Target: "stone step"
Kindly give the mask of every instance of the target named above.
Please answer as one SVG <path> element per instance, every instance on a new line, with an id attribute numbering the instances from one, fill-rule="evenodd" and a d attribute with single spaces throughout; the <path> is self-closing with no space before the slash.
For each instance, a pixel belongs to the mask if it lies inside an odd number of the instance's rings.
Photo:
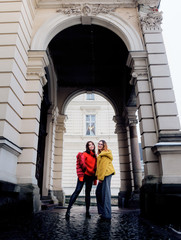
<path id="1" fill-rule="evenodd" d="M 41 210 L 53 210 L 51 209 L 57 208 L 55 207 L 59 204 L 43 204 L 42 202 L 41 206 Z"/>
<path id="2" fill-rule="evenodd" d="M 46 197 L 42 197 L 41 200 L 41 210 L 50 210 L 55 208 L 58 204 L 54 204 L 53 200 L 48 196 L 44 196 Z"/>

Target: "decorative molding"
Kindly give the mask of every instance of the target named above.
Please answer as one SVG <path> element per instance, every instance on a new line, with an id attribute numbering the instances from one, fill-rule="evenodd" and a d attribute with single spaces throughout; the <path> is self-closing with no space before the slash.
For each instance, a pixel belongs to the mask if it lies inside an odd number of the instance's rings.
<path id="1" fill-rule="evenodd" d="M 137 116 L 136 114 L 137 108 L 136 106 L 132 107 L 128 106 L 127 108 L 126 106 L 127 116 L 127 125 L 130 126 L 136 126 L 138 122 Z"/>
<path id="2" fill-rule="evenodd" d="M 155 8 L 155 7 L 158 8 L 161 0 L 138 0 L 138 4 L 141 5 L 146 5 L 150 7 Z"/>
<path id="3" fill-rule="evenodd" d="M 138 78 L 140 76 L 147 76 L 147 72 L 133 72 L 132 75 L 133 78 Z"/>
<path id="4" fill-rule="evenodd" d="M 68 15 L 77 15 L 86 16 L 97 15 L 101 13 L 105 14 L 109 14 L 113 12 L 118 8 L 121 7 L 117 4 L 62 4 L 62 6 L 56 11 Z"/>
<path id="5" fill-rule="evenodd" d="M 126 126 L 125 119 L 118 115 L 114 116 L 113 115 L 113 120 L 116 124 L 115 129 L 115 133 L 117 134 L 122 133 L 127 131 L 126 128 Z"/>
<path id="6" fill-rule="evenodd" d="M 16 156 L 18 156 L 22 153 L 22 149 L 7 139 L 3 137 L 0 137 L 0 148 L 2 148 L 11 153 L 15 155 Z"/>
<path id="7" fill-rule="evenodd" d="M 140 21 L 143 31 L 161 31 L 162 17 L 162 12 L 159 12 L 157 7 L 153 7 L 142 5 L 139 9 L 140 17 Z"/>
<path id="8" fill-rule="evenodd" d="M 138 120 L 136 119 L 128 119 L 129 126 L 136 126 L 138 124 Z"/>
<path id="9" fill-rule="evenodd" d="M 71 6 L 74 5 L 78 6 L 76 5 L 91 4 L 95 4 L 95 0 L 89 0 L 88 4 L 85 0 L 75 0 L 77 1 L 69 0 L 65 0 L 64 2 L 65 4 L 63 4 L 61 0 L 36 0 L 38 9 L 39 8 L 43 8 L 44 9 L 51 8 L 57 9 L 62 8 L 62 5 L 66 6 L 64 5 L 66 4 L 67 5 Z M 119 7 L 128 8 L 133 8 L 137 7 L 137 0 L 105 0 L 101 0 L 101 4 L 111 5 L 116 4 L 116 5 L 119 4 Z M 99 1 L 97 1 L 97 5 L 99 5 Z"/>
<path id="10" fill-rule="evenodd" d="M 67 115 L 60 114 L 57 116 L 56 129 L 56 133 L 65 133 L 66 132 L 65 123 L 66 119 L 67 121 Z"/>
<path id="11" fill-rule="evenodd" d="M 142 78 L 148 78 L 148 73 L 144 71 L 143 72 L 139 71 L 141 72 L 134 72 L 132 73 L 132 77 L 129 83 L 131 84 L 129 85 L 135 85 L 135 83 L 138 79 L 139 77 Z"/>
<path id="12" fill-rule="evenodd" d="M 59 116 L 59 110 L 57 106 L 53 108 L 51 112 L 52 116 L 52 123 L 55 123 L 56 125 L 57 121 L 57 117 Z"/>
<path id="13" fill-rule="evenodd" d="M 48 61 L 47 53 L 44 51 L 29 51 L 28 54 L 28 60 L 27 75 L 27 79 L 32 80 L 33 78 L 33 76 L 38 76 L 38 77 L 40 80 L 43 87 L 47 82 L 46 76 L 45 75 L 46 73 L 44 68 L 49 64 L 49 59 Z"/>
<path id="14" fill-rule="evenodd" d="M 30 80 L 28 76 L 38 76 L 38 78 L 40 78 L 42 86 L 46 85 L 47 81 L 46 77 L 45 76 L 45 72 L 40 71 L 36 70 L 38 71 L 30 70 L 32 69 L 28 68 L 27 73 L 27 79 L 29 79 Z"/>

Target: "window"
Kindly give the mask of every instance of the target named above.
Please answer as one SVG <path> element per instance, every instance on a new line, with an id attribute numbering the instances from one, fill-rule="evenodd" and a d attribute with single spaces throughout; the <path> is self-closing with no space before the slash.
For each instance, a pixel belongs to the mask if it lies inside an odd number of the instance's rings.
<path id="1" fill-rule="evenodd" d="M 90 136 L 94 136 L 95 134 L 95 115 L 86 115 L 86 135 Z"/>
<path id="2" fill-rule="evenodd" d="M 93 93 L 89 93 L 91 94 L 87 94 L 86 97 L 87 100 L 95 100 L 95 97 Z"/>

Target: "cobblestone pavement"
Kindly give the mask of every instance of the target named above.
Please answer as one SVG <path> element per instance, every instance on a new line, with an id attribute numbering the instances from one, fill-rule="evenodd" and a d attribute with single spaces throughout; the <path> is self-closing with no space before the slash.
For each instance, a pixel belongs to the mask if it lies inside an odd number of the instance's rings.
<path id="1" fill-rule="evenodd" d="M 90 211 L 92 216 L 91 219 L 85 219 L 85 207 L 74 206 L 71 212 L 71 216 L 69 221 L 65 221 L 65 215 L 66 209 L 57 209 L 42 211 L 27 219 L 21 217 L 8 219 L 1 219 L 0 224 L 0 240 L 8 239 L 9 240 L 20 240 L 24 239 L 39 240 L 84 240 L 110 240 L 114 239 L 125 240 L 173 240 L 180 239 L 178 235 L 174 235 L 167 226 L 161 226 L 155 225 L 147 220 L 141 218 L 139 210 L 130 210 L 120 209 L 116 207 L 112 207 L 112 218 L 111 222 L 102 222 L 99 218 L 96 207 L 91 207 Z"/>

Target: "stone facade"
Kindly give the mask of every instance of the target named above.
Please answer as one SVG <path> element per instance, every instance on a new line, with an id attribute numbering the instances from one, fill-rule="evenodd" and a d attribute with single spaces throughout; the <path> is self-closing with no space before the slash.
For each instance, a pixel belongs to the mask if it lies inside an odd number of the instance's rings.
<path id="1" fill-rule="evenodd" d="M 181 143 L 180 126 L 168 63 L 161 30 L 162 14 L 159 10 L 159 0 L 127 0 L 111 1 L 103 0 L 99 3 L 93 0 L 88 3 L 82 0 L 75 2 L 71 0 L 61 1 L 37 0 L 14 0 L 10 1 L 0 1 L 0 109 L 0 175 L 2 198 L 1 205 L 25 203 L 25 210 L 36 211 L 40 209 L 38 188 L 41 195 L 50 196 L 54 201 L 58 201 L 63 204 L 62 175 L 62 167 L 63 141 L 65 129 L 65 109 L 67 105 L 77 94 L 94 91 L 102 95 L 111 102 L 115 112 L 116 131 L 118 139 L 119 158 L 121 173 L 120 203 L 125 199 L 127 204 L 133 193 L 138 193 L 141 186 L 141 206 L 143 214 L 156 216 L 158 209 L 164 216 L 164 212 L 180 214 L 179 201 L 181 181 L 180 159 Z M 74 81 L 63 81 L 66 86 L 62 86 L 63 76 L 58 75 L 59 65 L 56 58 L 56 51 L 50 43 L 64 30 L 74 26 L 97 27 L 111 37 L 114 32 L 112 48 L 117 44 L 117 51 L 112 55 L 110 48 L 111 44 L 107 44 L 101 54 L 97 56 L 98 49 L 106 42 L 107 36 L 103 39 L 96 52 L 94 47 L 95 42 L 92 37 L 92 49 L 89 53 L 91 57 L 91 74 L 84 77 L 91 77 L 90 82 L 82 83 L 78 78 Z M 135 126 L 137 122 L 135 113 L 138 109 L 138 112 L 145 170 L 145 176 L 142 184 L 137 139 Z M 105 64 L 103 73 L 112 68 L 108 75 L 104 75 L 105 81 L 101 80 L 99 75 L 95 71 L 105 59 L 98 60 L 102 55 L 106 57 L 105 53 L 108 53 L 108 65 Z M 112 64 L 120 49 L 122 54 L 117 59 L 122 59 L 120 63 L 114 62 L 115 68 Z M 68 71 L 64 68 L 64 73 L 72 72 L 73 67 Z M 116 41 L 118 36 L 120 40 L 120 46 Z M 54 57 L 51 57 L 51 49 L 54 53 Z M 71 60 L 71 53 L 67 47 L 68 52 Z M 7 201 L 10 192 L 11 198 Z M 67 41 L 63 42 L 65 47 Z M 66 40 L 71 40 L 72 36 Z"/>
<path id="2" fill-rule="evenodd" d="M 113 121 L 114 111 L 110 103 L 102 97 L 94 93 L 94 100 L 87 100 L 85 93 L 74 98 L 69 104 L 66 109 L 67 119 L 65 123 L 66 128 L 66 132 L 64 136 L 63 164 L 62 173 L 63 178 L 62 183 L 62 187 L 65 195 L 71 195 L 75 188 L 77 182 L 76 167 L 76 156 L 79 151 L 85 151 L 85 146 L 87 141 L 94 141 L 96 148 L 97 153 L 97 144 L 100 139 L 104 139 L 108 142 L 108 147 L 112 150 L 113 156 L 113 163 L 116 173 L 112 178 L 111 185 L 111 190 L 112 196 L 118 196 L 120 189 L 120 169 L 118 148 L 118 144 L 117 135 L 114 133 L 115 129 L 115 122 Z M 95 115 L 95 135 L 86 135 L 86 115 Z M 96 186 L 93 186 L 92 192 L 92 196 L 95 196 L 95 190 Z M 80 195 L 84 195 L 84 188 Z"/>

